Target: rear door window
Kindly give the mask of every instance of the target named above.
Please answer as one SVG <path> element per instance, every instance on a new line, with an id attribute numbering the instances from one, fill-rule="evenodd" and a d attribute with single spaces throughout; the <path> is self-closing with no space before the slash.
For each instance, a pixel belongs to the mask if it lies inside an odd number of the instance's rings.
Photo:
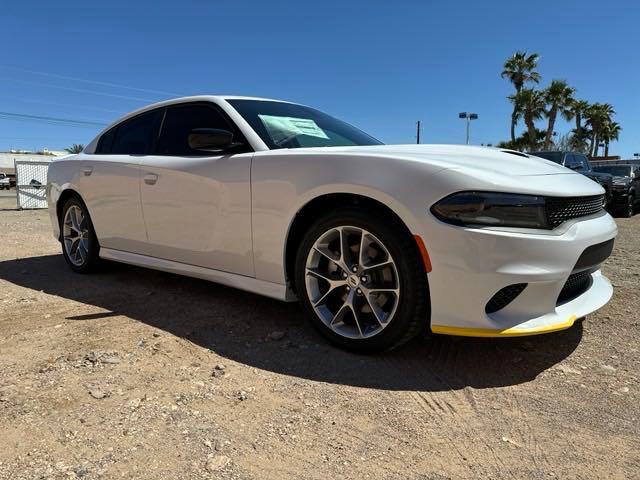
<path id="1" fill-rule="evenodd" d="M 96 149 L 96 154 L 107 154 L 111 153 L 114 137 L 115 139 L 115 134 L 117 127 L 114 127 L 107 132 L 101 136 Z"/>
<path id="2" fill-rule="evenodd" d="M 150 153 L 153 147 L 157 133 L 163 109 L 148 111 L 124 122 L 116 127 L 109 154 L 144 155 Z"/>

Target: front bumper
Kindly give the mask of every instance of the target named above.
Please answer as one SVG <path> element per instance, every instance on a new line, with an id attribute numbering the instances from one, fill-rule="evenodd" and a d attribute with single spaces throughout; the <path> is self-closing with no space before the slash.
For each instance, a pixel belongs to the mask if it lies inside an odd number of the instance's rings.
<path id="1" fill-rule="evenodd" d="M 473 336 L 516 336 L 540 334 L 569 328 L 576 319 L 591 313 L 606 304 L 612 294 L 611 284 L 602 274 L 596 265 L 592 265 L 590 285 L 578 295 L 562 302 L 557 301 L 561 292 L 582 254 L 587 248 L 613 239 L 617 232 L 616 224 L 607 213 L 572 220 L 549 232 L 517 229 L 501 230 L 486 228 L 460 228 L 437 222 L 425 228 L 425 238 L 433 267 L 429 277 L 431 300 L 431 328 L 434 333 Z M 486 313 L 485 309 L 490 299 L 503 288 L 515 284 L 526 284 L 525 289 L 503 308 L 493 313 Z M 426 234 L 428 227 L 431 235 Z"/>
<path id="2" fill-rule="evenodd" d="M 611 203 L 612 205 L 621 206 L 625 206 L 628 204 L 629 192 L 627 188 L 614 188 L 612 192 L 612 196 Z"/>

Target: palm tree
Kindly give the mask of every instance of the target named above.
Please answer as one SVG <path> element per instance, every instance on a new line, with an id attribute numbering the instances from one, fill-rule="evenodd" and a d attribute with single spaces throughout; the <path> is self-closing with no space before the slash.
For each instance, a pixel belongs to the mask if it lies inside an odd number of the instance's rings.
<path id="1" fill-rule="evenodd" d="M 606 158 L 609 153 L 609 145 L 610 141 L 614 141 L 618 140 L 620 133 L 622 129 L 620 125 L 616 122 L 609 121 L 602 128 L 600 133 L 601 139 L 605 145 L 605 149 L 604 154 Z"/>
<path id="2" fill-rule="evenodd" d="M 530 151 L 535 149 L 538 145 L 537 136 L 535 125 L 535 121 L 541 118 L 545 112 L 545 95 L 541 91 L 533 89 L 523 89 L 508 98 L 514 103 L 514 109 L 519 116 L 521 114 L 527 127 L 527 135 L 529 143 L 528 148 Z"/>
<path id="3" fill-rule="evenodd" d="M 575 99 L 572 103 L 570 108 L 571 112 L 571 116 L 575 119 L 576 131 L 582 130 L 582 119 L 585 114 L 590 106 L 589 102 L 585 100 L 579 100 Z"/>
<path id="4" fill-rule="evenodd" d="M 502 78 L 507 78 L 514 86 L 516 90 L 516 94 L 520 93 L 526 83 L 539 83 L 541 78 L 539 74 L 536 70 L 539 57 L 538 53 L 527 54 L 527 51 L 517 51 L 505 61 L 501 75 Z M 515 129 L 518 118 L 517 114 L 518 106 L 515 102 L 511 118 L 511 126 L 510 130 L 511 140 L 515 144 Z"/>
<path id="5" fill-rule="evenodd" d="M 570 108 L 570 114 L 568 119 L 573 118 L 576 126 L 572 133 L 571 137 L 569 141 L 572 150 L 583 152 L 586 152 L 587 147 L 586 140 L 588 138 L 589 132 L 582 124 L 582 120 L 587 113 L 591 105 L 585 100 L 580 100 L 574 99 Z"/>
<path id="6" fill-rule="evenodd" d="M 606 125 L 612 122 L 612 118 L 615 113 L 612 105 L 608 104 L 595 103 L 590 106 L 586 113 L 586 124 L 591 127 L 592 132 L 590 140 L 589 151 L 592 156 L 597 156 L 599 143 L 602 138 L 602 132 Z"/>
<path id="7" fill-rule="evenodd" d="M 547 113 L 548 119 L 548 125 L 544 141 L 544 149 L 550 149 L 556 118 L 559 112 L 567 121 L 572 117 L 571 110 L 575 89 L 568 86 L 566 82 L 561 80 L 553 80 L 550 86 L 543 92 L 545 100 L 549 105 L 549 109 Z"/>
<path id="8" fill-rule="evenodd" d="M 72 146 L 65 148 L 65 152 L 66 151 L 71 154 L 76 154 L 80 153 L 84 150 L 85 146 L 82 144 L 73 144 Z"/>

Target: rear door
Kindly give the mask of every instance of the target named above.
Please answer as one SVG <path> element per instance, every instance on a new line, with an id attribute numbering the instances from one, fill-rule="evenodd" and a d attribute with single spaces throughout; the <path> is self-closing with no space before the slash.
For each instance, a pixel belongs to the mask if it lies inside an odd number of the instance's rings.
<path id="1" fill-rule="evenodd" d="M 159 123 L 163 110 L 153 110 L 126 120 L 104 134 L 100 139 L 95 153 L 86 157 L 81 167 L 80 187 L 82 196 L 88 207 L 101 247 L 136 253 L 143 253 L 147 239 L 140 199 L 140 164 L 145 155 L 150 151 L 158 131 Z"/>
<path id="2" fill-rule="evenodd" d="M 140 186 L 143 212 L 148 237 L 147 254 L 162 259 L 250 276 L 254 276 L 251 230 L 251 197 L 250 174 L 253 153 L 239 131 L 228 117 L 214 103 L 198 102 L 170 106 L 166 108 L 154 154 L 142 158 Z M 213 154 L 192 150 L 188 145 L 188 135 L 195 128 L 215 128 L 233 131 L 234 140 L 244 144 L 231 152 Z"/>

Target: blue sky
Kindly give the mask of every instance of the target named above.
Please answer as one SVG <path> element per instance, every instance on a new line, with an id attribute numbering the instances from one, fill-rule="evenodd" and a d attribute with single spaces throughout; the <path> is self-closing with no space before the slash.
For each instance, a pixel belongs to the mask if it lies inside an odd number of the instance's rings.
<path id="1" fill-rule="evenodd" d="M 6 0 L 3 4 L 3 24 L 0 30 L 0 111 L 107 123 L 142 105 L 173 96 L 207 93 L 235 94 L 281 98 L 311 105 L 354 124 L 387 143 L 414 143 L 416 119 L 423 122 L 422 142 L 463 143 L 465 123 L 457 118 L 458 111 L 475 111 L 481 117 L 472 124 L 471 143 L 494 143 L 508 138 L 510 106 L 505 98 L 513 88 L 499 76 L 503 61 L 517 49 L 539 52 L 544 86 L 554 79 L 566 79 L 584 100 L 613 103 L 623 130 L 619 143 L 612 145 L 611 153 L 627 156 L 640 151 L 640 4 L 633 0 L 619 1 L 572 0 L 528 2 L 498 1 L 325 1 L 319 2 L 238 0 L 159 2 L 113 0 L 104 2 Z M 0 119 L 0 148 L 42 148 L 59 149 L 73 143 L 89 143 L 99 127 L 74 127 Z M 562 121 L 555 129 L 563 134 L 571 127 Z"/>

